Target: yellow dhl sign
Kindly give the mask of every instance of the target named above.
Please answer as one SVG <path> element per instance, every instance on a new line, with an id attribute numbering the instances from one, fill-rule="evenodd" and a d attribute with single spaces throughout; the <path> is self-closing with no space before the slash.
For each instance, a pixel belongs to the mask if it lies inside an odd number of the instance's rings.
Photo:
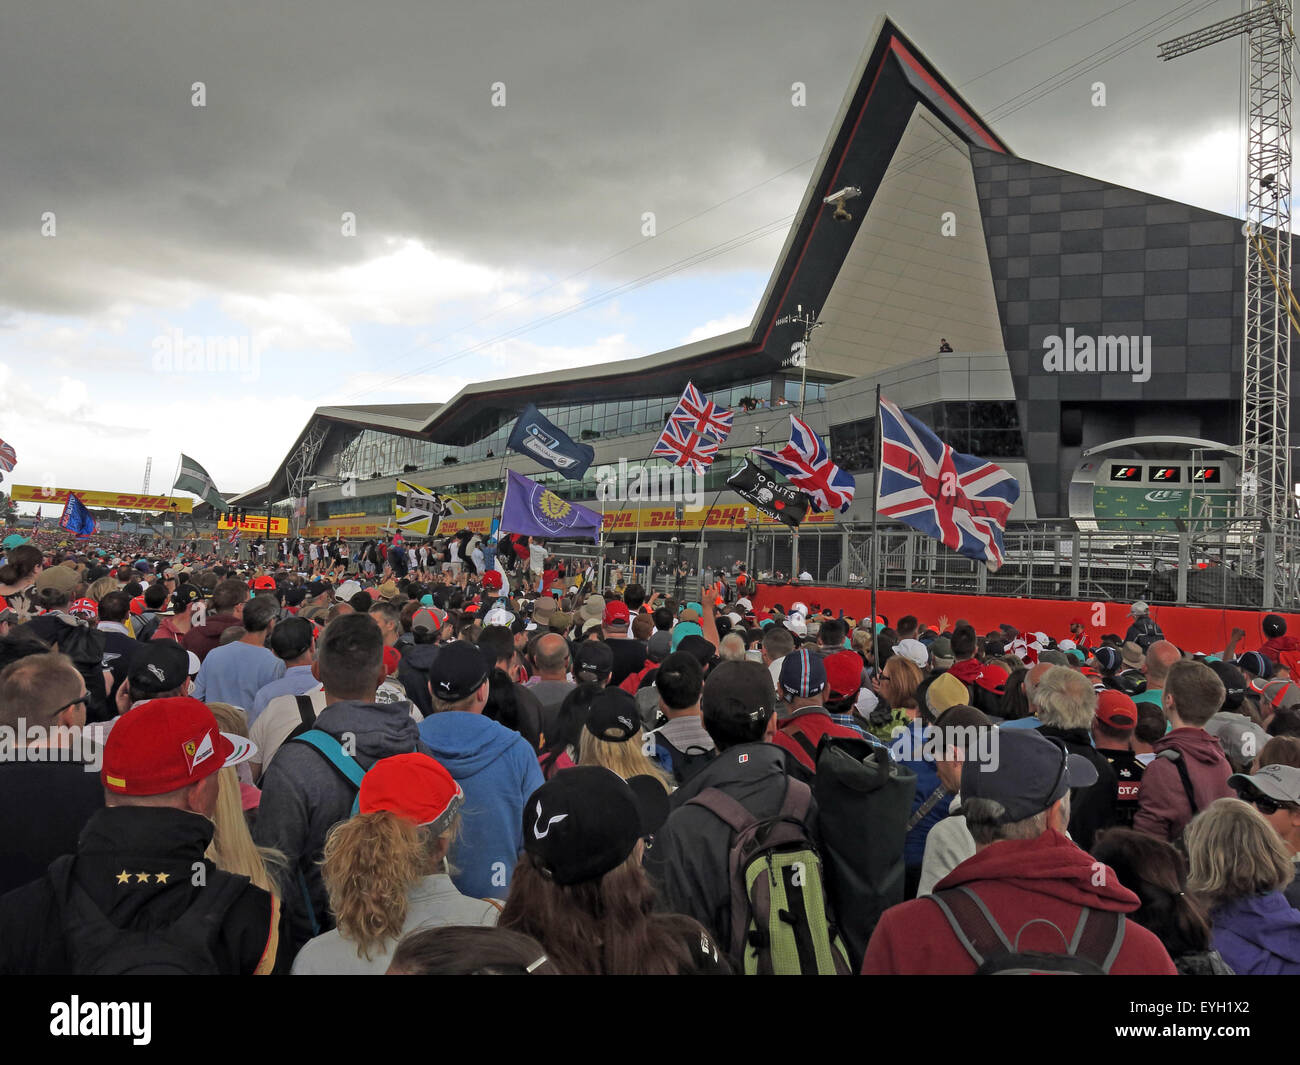
<path id="1" fill-rule="evenodd" d="M 218 519 L 218 530 L 230 530 L 235 528 L 237 524 L 241 532 L 248 532 L 256 534 L 265 534 L 267 530 L 267 520 L 265 516 L 250 516 L 237 523 Z M 289 530 L 288 518 L 272 517 L 270 535 L 287 535 Z"/>
<path id="2" fill-rule="evenodd" d="M 604 516 L 605 533 L 637 532 L 721 530 L 731 529 L 742 530 L 747 524 L 756 522 L 778 528 L 781 524 L 748 504 L 730 504 L 711 508 L 687 509 L 679 521 L 674 506 L 630 507 L 622 511 L 608 510 Z M 446 536 L 463 529 L 484 535 L 489 534 L 491 517 L 473 518 L 455 516 L 442 519 L 435 535 Z M 803 525 L 826 525 L 834 523 L 834 513 L 824 512 L 819 514 L 808 513 Z"/>
<path id="3" fill-rule="evenodd" d="M 40 504 L 65 504 L 70 493 L 74 493 L 86 507 L 119 510 L 135 510 L 158 511 L 180 514 L 191 514 L 193 500 L 187 497 L 94 491 L 14 484 L 11 491 L 11 497 L 14 501 L 33 502 Z"/>

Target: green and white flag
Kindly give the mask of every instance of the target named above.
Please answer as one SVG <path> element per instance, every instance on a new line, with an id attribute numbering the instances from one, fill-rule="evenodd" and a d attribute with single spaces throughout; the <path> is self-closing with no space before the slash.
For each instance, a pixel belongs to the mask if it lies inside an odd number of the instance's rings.
<path id="1" fill-rule="evenodd" d="M 214 481 L 204 468 L 195 461 L 182 453 L 180 469 L 172 490 L 187 491 L 199 496 L 218 510 L 225 510 L 228 506 L 217 490 Z"/>

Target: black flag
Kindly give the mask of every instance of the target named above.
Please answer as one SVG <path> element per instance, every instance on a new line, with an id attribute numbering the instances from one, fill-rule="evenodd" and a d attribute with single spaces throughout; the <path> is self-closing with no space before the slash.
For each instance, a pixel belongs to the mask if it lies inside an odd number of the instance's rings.
<path id="1" fill-rule="evenodd" d="M 788 485 L 777 482 L 768 476 L 748 458 L 744 467 L 727 480 L 727 485 L 763 513 L 791 527 L 797 527 L 805 517 L 810 503 L 807 495 Z"/>

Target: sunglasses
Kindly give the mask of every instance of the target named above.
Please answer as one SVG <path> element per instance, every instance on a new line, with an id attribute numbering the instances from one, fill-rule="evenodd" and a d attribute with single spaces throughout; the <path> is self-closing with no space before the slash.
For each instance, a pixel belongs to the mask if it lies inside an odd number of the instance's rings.
<path id="1" fill-rule="evenodd" d="M 1273 814 L 1282 809 L 1297 809 L 1296 804 L 1281 802 L 1260 794 L 1256 794 L 1248 797 L 1242 796 L 1255 807 L 1259 812 L 1267 816 Z"/>
<path id="2" fill-rule="evenodd" d="M 57 714 L 74 706 L 81 705 L 88 706 L 91 699 L 89 693 L 87 693 L 58 708 L 55 712 Z"/>

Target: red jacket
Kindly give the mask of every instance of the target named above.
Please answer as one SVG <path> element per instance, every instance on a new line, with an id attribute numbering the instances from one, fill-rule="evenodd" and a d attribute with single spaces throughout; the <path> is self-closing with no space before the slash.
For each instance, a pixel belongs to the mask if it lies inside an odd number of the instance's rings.
<path id="1" fill-rule="evenodd" d="M 959 865 L 934 887 L 936 892 L 967 885 L 981 898 L 1007 937 L 1024 951 L 1063 953 L 1062 938 L 1044 923 L 1028 923 L 1040 918 L 1050 921 L 1068 940 L 1074 931 L 1084 906 L 1130 914 L 1140 906 L 1137 896 L 1122 885 L 1113 871 L 1097 862 L 1063 835 L 1051 829 L 1035 839 L 1004 841 L 989 845 Z M 977 968 L 975 961 L 957 939 L 939 906 L 928 898 L 921 898 L 887 909 L 873 933 L 863 961 L 863 975 L 971 975 Z M 1123 943 L 1110 972 L 1115 975 L 1178 975 L 1167 951 L 1154 934 L 1130 920 L 1125 923 Z"/>
<path id="2" fill-rule="evenodd" d="M 1296 652 L 1300 652 L 1300 637 L 1285 634 L 1267 640 L 1258 650 L 1274 664 L 1281 663 L 1283 653 L 1290 652 L 1289 658 L 1293 657 Z"/>
<path id="3" fill-rule="evenodd" d="M 1133 827 L 1140 832 L 1171 842 L 1176 839 L 1193 816 L 1177 765 L 1158 755 L 1166 749 L 1178 750 L 1185 761 L 1199 813 L 1218 798 L 1234 797 L 1236 793 L 1226 782 L 1232 771 L 1217 739 L 1201 728 L 1176 728 L 1151 746 L 1157 756 L 1144 771 Z"/>
<path id="4" fill-rule="evenodd" d="M 208 653 L 219 645 L 221 635 L 227 628 L 241 624 L 241 620 L 232 614 L 217 614 L 209 617 L 203 626 L 194 626 L 181 642 L 184 649 L 194 652 L 201 662 L 205 659 Z"/>
<path id="5" fill-rule="evenodd" d="M 983 669 L 983 664 L 974 658 L 956 662 L 953 666 L 947 671 L 968 686 L 974 683 L 981 674 Z"/>
<path id="6" fill-rule="evenodd" d="M 812 748 L 816 750 L 822 735 L 861 740 L 862 734 L 853 729 L 836 724 L 825 710 L 819 707 L 803 708 L 790 717 L 780 722 L 771 742 L 787 751 L 808 770 L 815 772 L 815 760 L 794 736 L 794 732 L 801 734 Z"/>

